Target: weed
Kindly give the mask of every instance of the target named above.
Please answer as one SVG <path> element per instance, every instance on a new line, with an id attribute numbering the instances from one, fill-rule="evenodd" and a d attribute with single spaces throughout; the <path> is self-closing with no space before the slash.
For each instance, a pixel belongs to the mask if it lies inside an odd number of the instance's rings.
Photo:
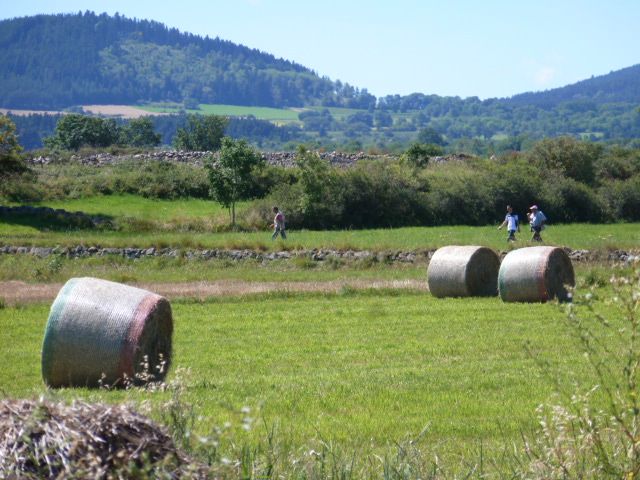
<path id="1" fill-rule="evenodd" d="M 595 375 L 597 382 L 583 393 L 578 390 L 563 392 L 570 400 L 564 403 L 541 406 L 538 410 L 540 428 L 534 437 L 526 440 L 521 475 L 528 478 L 562 479 L 571 478 L 636 478 L 640 473 L 640 401 L 638 394 L 640 378 L 640 318 L 638 314 L 640 303 L 640 270 L 629 276 L 612 276 L 610 282 L 613 293 L 610 298 L 600 299 L 593 290 L 568 306 L 567 321 Z"/>
<path id="2" fill-rule="evenodd" d="M 292 263 L 296 268 L 305 269 L 313 269 L 317 267 L 317 262 L 308 257 L 304 256 L 298 256 L 293 258 Z"/>

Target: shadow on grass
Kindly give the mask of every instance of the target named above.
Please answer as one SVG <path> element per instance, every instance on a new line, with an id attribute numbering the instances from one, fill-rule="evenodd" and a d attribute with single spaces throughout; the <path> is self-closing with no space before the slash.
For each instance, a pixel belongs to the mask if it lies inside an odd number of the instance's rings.
<path id="1" fill-rule="evenodd" d="M 32 227 L 41 231 L 94 230 L 92 229 L 109 230 L 114 228 L 113 217 L 104 215 L 89 215 L 81 211 L 71 212 L 61 209 L 53 209 L 48 207 L 26 206 L 18 206 L 12 207 L 0 206 L 0 221 L 9 224 L 19 225 Z"/>

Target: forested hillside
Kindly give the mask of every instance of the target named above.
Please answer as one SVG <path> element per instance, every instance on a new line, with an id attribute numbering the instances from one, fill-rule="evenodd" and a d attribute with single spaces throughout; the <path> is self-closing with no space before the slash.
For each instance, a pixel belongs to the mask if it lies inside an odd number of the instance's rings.
<path id="1" fill-rule="evenodd" d="M 319 104 L 365 108 L 375 101 L 374 97 L 349 85 L 331 81 L 298 64 L 218 38 L 213 39 L 180 32 L 153 21 L 129 19 L 118 15 L 113 17 L 86 12 L 73 15 L 43 15 L 0 21 L 0 106 L 11 108 L 54 109 L 89 103 L 108 103 L 129 104 L 143 101 L 168 100 L 180 102 L 225 103 L 238 105 L 297 106 Z"/>
<path id="2" fill-rule="evenodd" d="M 451 149 L 481 154 L 495 150 L 518 150 L 535 139 L 565 135 L 597 141 L 629 141 L 640 137 L 640 64 L 549 91 L 524 93 L 509 98 L 445 97 L 431 94 L 389 95 L 377 99 L 368 92 L 321 76 L 303 66 L 260 51 L 217 38 L 205 38 L 171 29 L 157 22 L 87 12 L 73 15 L 44 15 L 0 21 L 0 108 L 21 109 L 47 109 L 80 111 L 78 105 L 95 104 L 144 105 L 153 108 L 154 103 L 175 105 L 174 113 L 180 115 L 186 111 L 207 114 L 207 105 L 226 104 L 236 106 L 289 108 L 287 125 L 260 116 L 260 111 L 231 115 L 242 121 L 233 122 L 232 132 L 266 148 L 284 148 L 290 142 L 307 143 L 329 149 L 403 149 L 412 142 L 438 143 Z M 54 119 L 33 117 L 15 119 L 21 140 L 26 148 L 41 147 L 43 137 L 51 134 L 55 125 Z M 170 142 L 180 121 L 175 118 L 155 118 L 154 123 L 166 144 Z"/>

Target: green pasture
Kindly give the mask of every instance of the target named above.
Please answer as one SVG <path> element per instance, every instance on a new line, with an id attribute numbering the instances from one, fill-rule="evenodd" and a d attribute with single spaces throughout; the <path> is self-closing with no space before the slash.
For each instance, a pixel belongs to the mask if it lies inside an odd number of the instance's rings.
<path id="1" fill-rule="evenodd" d="M 43 258 L 26 255 L 0 255 L 0 282 L 13 280 L 40 283 L 55 282 L 62 283 L 72 277 L 91 276 L 124 283 L 141 282 L 180 282 L 219 281 L 223 280 L 255 282 L 315 282 L 361 280 L 391 280 L 426 279 L 426 264 L 393 263 L 389 264 L 370 259 L 348 262 L 336 259 L 319 262 L 304 257 L 291 260 L 278 260 L 266 262 L 251 259 L 239 261 L 228 259 L 197 259 L 157 257 L 145 257 L 133 260 L 116 255 L 73 259 L 55 255 Z M 4 297 L 0 291 L 0 301 Z"/>
<path id="2" fill-rule="evenodd" d="M 175 380 L 175 372 L 187 368 L 190 373 L 182 375 L 183 401 L 194 406 L 199 419 L 195 428 L 201 436 L 230 421 L 238 438 L 251 443 L 265 437 L 265 427 L 276 426 L 279 439 L 298 450 L 320 438 L 360 452 L 380 451 L 397 441 L 416 435 L 428 425 L 425 441 L 441 453 L 474 457 L 481 445 L 490 450 L 519 440 L 520 434 L 535 427 L 535 408 L 552 397 L 555 386 L 528 351 L 560 373 L 562 382 L 568 385 L 573 378 L 588 383 L 593 379 L 563 319 L 565 314 L 557 304 L 504 304 L 498 299 L 435 299 L 428 294 L 408 291 L 345 292 L 336 294 L 263 295 L 225 298 L 204 302 L 173 302 L 175 324 L 173 365 L 168 381 Z M 12 397 L 36 397 L 43 394 L 66 399 L 81 398 L 111 402 L 123 401 L 148 402 L 160 409 L 170 394 L 166 392 L 67 389 L 47 393 L 40 374 L 40 351 L 49 305 L 0 308 L 0 395 Z M 240 428 L 239 413 L 244 406 L 250 408 L 254 426 L 247 432 Z"/>
<path id="3" fill-rule="evenodd" d="M 389 229 L 323 231 L 289 230 L 287 241 L 271 242 L 271 233 L 267 227 L 272 218 L 264 218 L 265 229 L 261 231 L 212 232 L 202 231 L 212 227 L 205 221 L 208 215 L 208 203 L 203 201 L 190 201 L 202 209 L 203 216 L 193 218 L 188 222 L 171 206 L 166 207 L 173 215 L 161 216 L 162 207 L 171 203 L 155 202 L 158 210 L 147 215 L 131 212 L 121 218 L 107 203 L 102 207 L 96 204 L 91 210 L 118 219 L 125 219 L 124 225 L 133 223 L 133 227 L 122 231 L 104 230 L 76 230 L 64 231 L 48 230 L 45 226 L 35 225 L 27 219 L 9 222 L 0 222 L 0 245 L 37 246 L 54 246 L 97 245 L 105 247 L 162 247 L 171 246 L 184 249 L 195 248 L 246 248 L 262 250 L 329 248 L 380 251 L 391 250 L 416 251 L 448 245 L 482 245 L 501 250 L 531 245 L 529 232 L 523 230 L 518 236 L 518 241 L 508 245 L 505 230 L 497 231 L 496 226 L 462 226 L 412 227 Z M 543 233 L 545 244 L 569 247 L 575 249 L 638 249 L 640 245 L 640 224 L 634 223 L 622 224 L 579 224 L 551 225 Z M 211 216 L 218 219 L 215 223 L 219 225 L 227 214 L 211 202 Z M 131 222 L 138 217 L 140 223 Z M 172 225 L 172 219 L 180 222 Z"/>
<path id="4" fill-rule="evenodd" d="M 80 211 L 92 215 L 100 215 L 116 219 L 131 218 L 160 223 L 176 223 L 185 219 L 202 219 L 221 218 L 227 222 L 229 218 L 228 210 L 222 207 L 219 203 L 212 200 L 192 199 L 175 199 L 171 200 L 151 199 L 135 195 L 113 195 L 109 196 L 99 196 L 43 202 L 39 205 L 59 209 L 64 209 L 68 211 Z M 241 215 L 250 202 L 240 202 L 236 207 L 237 214 Z"/>
<path id="5" fill-rule="evenodd" d="M 321 111 L 327 109 L 336 121 L 345 121 L 348 117 L 357 113 L 367 112 L 366 110 L 360 109 L 337 107 L 313 106 L 301 108 L 280 108 L 249 106 L 243 106 L 220 104 L 200 104 L 198 109 L 186 109 L 188 113 L 239 117 L 243 117 L 251 115 L 258 119 L 271 121 L 277 123 L 299 123 L 298 115 L 301 111 L 308 110 Z M 136 107 L 150 112 L 167 113 L 178 113 L 184 110 L 183 104 L 173 103 L 153 103 L 151 104 L 139 105 Z M 391 112 L 392 117 L 396 122 L 402 118 L 410 120 L 418 111 L 399 112 Z"/>
<path id="6" fill-rule="evenodd" d="M 299 110 L 293 109 L 231 105 L 219 104 L 200 104 L 198 109 L 193 109 L 187 110 L 188 113 L 241 117 L 245 117 L 251 115 L 258 119 L 285 123 L 298 122 L 298 118 Z M 147 111 L 163 113 L 177 113 L 183 109 L 182 105 L 174 104 L 160 105 L 154 104 L 152 105 L 143 105 L 139 107 Z"/>
<path id="7" fill-rule="evenodd" d="M 112 219 L 117 230 L 57 230 L 28 217 L 0 221 L 0 245 L 16 245 L 67 246 L 81 244 L 108 247 L 126 247 L 172 246 L 178 248 L 250 248 L 262 250 L 329 248 L 380 251 L 391 250 L 416 251 L 454 244 L 467 245 L 483 245 L 502 250 L 530 245 L 530 235 L 525 225 L 517 235 L 518 241 L 512 244 L 506 242 L 507 232 L 496 228 L 503 217 L 497 216 L 495 225 L 479 226 L 464 226 L 412 227 L 388 229 L 321 231 L 289 230 L 288 241 L 271 242 L 269 227 L 272 217 L 264 218 L 264 231 L 211 231 L 228 228 L 229 212 L 214 201 L 197 199 L 160 200 L 131 195 L 109 195 L 59 201 L 45 201 L 38 205 L 103 216 Z M 542 233 L 546 244 L 570 247 L 576 249 L 640 249 L 640 223 L 619 223 L 615 224 L 552 224 Z M 252 202 L 240 202 L 237 207 L 237 217 L 241 224 Z"/>

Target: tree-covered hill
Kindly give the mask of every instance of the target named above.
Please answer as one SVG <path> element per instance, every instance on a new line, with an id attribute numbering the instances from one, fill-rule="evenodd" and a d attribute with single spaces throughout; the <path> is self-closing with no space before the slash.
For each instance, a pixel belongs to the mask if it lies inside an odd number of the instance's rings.
<path id="1" fill-rule="evenodd" d="M 596 104 L 627 102 L 640 104 L 640 64 L 636 65 L 578 82 L 570 85 L 541 92 L 529 92 L 516 95 L 505 101 L 513 105 L 534 105 L 542 107 L 553 107 L 562 102 L 573 102 L 575 108 L 581 107 L 586 109 Z"/>
<path id="2" fill-rule="evenodd" d="M 260 51 L 217 38 L 201 37 L 169 28 L 157 22 L 86 12 L 77 14 L 41 15 L 0 21 L 0 106 L 12 108 L 46 109 L 61 108 L 87 103 L 109 103 L 128 104 L 144 101 L 170 101 L 273 106 L 329 105 L 365 108 L 376 100 L 368 92 L 320 76 L 303 66 Z"/>

